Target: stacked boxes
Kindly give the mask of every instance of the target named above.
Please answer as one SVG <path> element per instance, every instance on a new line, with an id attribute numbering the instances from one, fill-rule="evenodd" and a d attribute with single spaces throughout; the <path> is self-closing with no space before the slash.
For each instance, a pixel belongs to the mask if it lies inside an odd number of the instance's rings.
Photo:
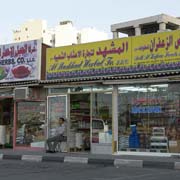
<path id="1" fill-rule="evenodd" d="M 168 139 L 166 135 L 165 137 L 165 128 L 163 127 L 153 127 L 152 133 L 150 147 L 151 145 L 151 150 L 153 150 L 157 152 L 157 151 L 160 152 L 168 152 Z"/>

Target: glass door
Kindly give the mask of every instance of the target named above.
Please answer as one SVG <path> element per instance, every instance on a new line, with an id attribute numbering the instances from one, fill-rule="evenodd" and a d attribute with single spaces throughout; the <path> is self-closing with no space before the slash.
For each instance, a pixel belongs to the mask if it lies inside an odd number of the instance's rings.
<path id="1" fill-rule="evenodd" d="M 55 96 L 48 96 L 48 109 L 47 107 L 48 111 L 48 137 L 50 137 L 54 135 L 56 127 L 57 127 L 58 123 L 58 121 L 59 117 L 63 117 L 63 118 L 67 119 L 67 95 L 57 95 Z"/>
<path id="2" fill-rule="evenodd" d="M 13 98 L 2 98 L 1 96 L 0 101 L 0 145 L 4 145 L 4 147 L 11 148 L 12 148 L 13 144 L 13 117 L 14 113 L 13 102 Z"/>

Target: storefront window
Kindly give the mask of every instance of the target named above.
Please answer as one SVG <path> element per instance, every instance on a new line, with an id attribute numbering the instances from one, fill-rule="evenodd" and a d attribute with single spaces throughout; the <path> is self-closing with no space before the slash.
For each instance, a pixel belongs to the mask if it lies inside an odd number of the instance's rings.
<path id="1" fill-rule="evenodd" d="M 156 152 L 165 152 L 176 153 L 180 152 L 180 94 L 179 90 L 180 88 L 180 84 L 154 84 L 150 85 L 139 85 L 133 86 L 119 87 L 119 95 L 118 99 L 119 105 L 119 112 L 118 116 L 119 122 L 119 137 L 118 144 L 119 150 L 127 151 L 130 150 L 136 150 Z"/>
<path id="2" fill-rule="evenodd" d="M 112 93 L 110 92 L 107 92 L 103 93 L 93 93 L 92 96 L 92 143 L 111 143 L 112 141 Z"/>
<path id="3" fill-rule="evenodd" d="M 45 103 L 43 102 L 18 102 L 17 105 L 17 128 L 16 141 L 16 145 L 32 147 L 44 147 L 44 142 L 46 137 L 45 134 L 46 130 L 45 121 Z"/>

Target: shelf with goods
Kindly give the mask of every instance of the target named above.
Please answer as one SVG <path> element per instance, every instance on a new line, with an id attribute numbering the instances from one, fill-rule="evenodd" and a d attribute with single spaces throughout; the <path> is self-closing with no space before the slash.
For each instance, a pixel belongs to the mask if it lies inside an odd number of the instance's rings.
<path id="1" fill-rule="evenodd" d="M 86 118 L 86 120 L 71 119 L 71 125 L 70 132 L 71 130 L 70 141 L 70 148 L 74 149 L 75 148 L 82 149 L 80 150 L 86 149 L 87 143 L 85 142 L 90 142 L 90 120 L 89 122 Z M 89 147 L 90 149 L 90 144 Z"/>
<path id="2" fill-rule="evenodd" d="M 81 128 L 90 128 L 90 114 L 86 114 L 82 113 L 82 114 L 78 112 L 79 113 L 73 112 L 71 111 L 70 117 L 71 121 L 71 124 L 78 124 L 78 126 L 76 127 Z"/>
<path id="3" fill-rule="evenodd" d="M 89 147 L 91 146 L 86 144 L 89 144 L 86 142 L 90 142 L 90 108 L 88 108 L 85 106 L 83 107 L 81 107 L 71 108 L 70 113 L 71 124 L 70 128 L 72 136 L 71 134 L 70 138 L 70 148 L 74 149 L 78 149 L 85 150 L 91 148 Z M 88 147 L 86 146 L 90 146 Z"/>
<path id="4" fill-rule="evenodd" d="M 87 120 L 83 121 L 85 120 L 71 120 L 71 130 L 78 132 L 81 131 L 85 131 L 89 130 L 90 132 L 90 121 L 85 121 Z"/>

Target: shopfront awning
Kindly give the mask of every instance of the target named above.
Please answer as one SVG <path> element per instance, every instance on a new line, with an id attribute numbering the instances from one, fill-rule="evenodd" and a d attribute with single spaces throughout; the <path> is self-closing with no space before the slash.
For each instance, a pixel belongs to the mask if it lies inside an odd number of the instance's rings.
<path id="1" fill-rule="evenodd" d="M 40 81 L 40 84 L 44 85 L 51 84 L 58 84 L 77 83 L 91 83 L 116 84 L 117 82 L 122 81 L 120 82 L 130 83 L 131 81 L 135 83 L 136 82 L 145 81 L 143 82 L 158 81 L 162 81 L 160 82 L 166 81 L 170 81 L 168 80 L 175 81 L 180 81 L 180 71 L 172 71 L 168 72 L 168 71 L 166 72 L 147 73 L 132 74 L 116 75 L 100 76 L 94 77 L 96 76 L 88 77 L 70 78 L 62 79 L 46 80 Z M 116 83 L 114 83 L 115 81 Z"/>
<path id="2" fill-rule="evenodd" d="M 22 87 L 27 86 L 40 86 L 62 84 L 75 84 L 79 83 L 84 84 L 92 83 L 111 84 L 128 84 L 140 82 L 140 83 L 145 82 L 143 83 L 153 82 L 157 82 L 180 81 L 180 71 L 168 71 L 164 72 L 160 72 L 146 73 L 133 74 L 113 75 L 101 76 L 81 77 L 75 78 L 77 77 L 71 78 L 60 79 L 46 80 L 38 80 L 24 81 L 12 82 L 4 83 L 0 83 L 0 88 L 13 88 L 19 86 L 19 87 L 22 86 Z"/>
<path id="3" fill-rule="evenodd" d="M 40 82 L 39 80 L 33 80 L 29 81 L 24 81 L 12 82 L 4 83 L 0 83 L 0 88 L 13 88 L 19 86 L 24 86 L 22 87 L 27 86 L 38 86 Z"/>

